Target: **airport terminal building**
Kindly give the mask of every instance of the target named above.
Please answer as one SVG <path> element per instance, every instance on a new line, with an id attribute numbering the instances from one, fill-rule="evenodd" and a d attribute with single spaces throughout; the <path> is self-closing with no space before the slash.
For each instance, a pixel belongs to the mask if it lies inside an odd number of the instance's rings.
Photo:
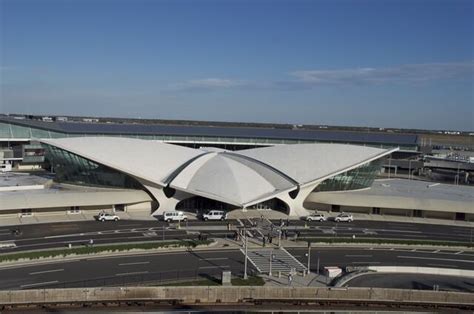
<path id="1" fill-rule="evenodd" d="M 138 126 L 140 133 L 133 136 L 131 126 L 99 124 L 59 123 L 54 124 L 36 121 L 3 121 L 2 141 L 23 141 L 23 157 L 35 163 L 42 162 L 52 175 L 43 175 L 43 182 L 23 183 L 20 174 L 12 175 L 0 183 L 0 216 L 5 217 L 26 217 L 56 214 L 95 214 L 100 210 L 157 215 L 169 210 L 196 212 L 213 209 L 275 210 L 293 217 L 306 216 L 309 210 L 336 212 L 344 211 L 361 214 L 435 218 L 454 220 L 474 220 L 474 198 L 471 187 L 457 187 L 410 180 L 374 180 L 389 156 L 400 151 L 399 146 L 409 149 L 417 141 L 407 136 L 377 137 L 344 136 L 331 133 L 332 139 L 315 138 L 317 133 L 299 133 L 292 130 L 257 130 L 225 128 L 225 132 L 212 127 L 192 129 L 179 127 Z M 157 132 L 181 133 L 181 135 L 151 135 Z M 305 134 L 314 138 L 301 139 Z M 201 136 L 189 136 L 190 131 Z M 214 131 L 221 135 L 213 137 Z"/>

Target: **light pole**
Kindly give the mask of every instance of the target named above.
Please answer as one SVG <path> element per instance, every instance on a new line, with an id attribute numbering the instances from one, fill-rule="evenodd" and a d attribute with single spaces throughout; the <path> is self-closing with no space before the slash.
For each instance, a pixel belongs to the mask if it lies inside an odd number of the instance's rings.
<path id="1" fill-rule="evenodd" d="M 269 257 L 270 263 L 269 272 L 269 276 L 272 276 L 272 264 L 274 256 L 273 253 L 273 249 L 271 249 L 270 254 L 270 259 Z"/>
<path id="2" fill-rule="evenodd" d="M 281 245 L 281 237 L 282 231 L 281 226 L 279 230 L 278 228 L 278 236 L 279 234 L 278 242 L 278 246 L 280 249 Z"/>
<path id="3" fill-rule="evenodd" d="M 409 163 L 409 176 L 408 177 L 410 181 L 411 179 L 411 161 L 412 161 L 410 158 Z"/>
<path id="4" fill-rule="evenodd" d="M 244 228 L 244 244 L 245 248 L 244 249 L 245 253 L 244 270 L 244 278 L 245 280 L 248 279 L 247 270 L 247 260 L 248 256 L 247 249 L 248 245 L 247 244 L 247 239 L 246 228 Z"/>
<path id="5" fill-rule="evenodd" d="M 311 272 L 310 267 L 311 251 L 311 242 L 308 241 L 308 275 Z"/>
<path id="6" fill-rule="evenodd" d="M 388 178 L 392 177 L 391 176 L 391 154 L 389 157 L 389 168 L 388 166 L 389 169 Z"/>

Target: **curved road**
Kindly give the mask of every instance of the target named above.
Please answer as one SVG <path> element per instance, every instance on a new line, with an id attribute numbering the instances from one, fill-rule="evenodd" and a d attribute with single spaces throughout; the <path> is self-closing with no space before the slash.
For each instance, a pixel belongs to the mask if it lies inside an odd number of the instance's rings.
<path id="1" fill-rule="evenodd" d="M 111 285 L 122 285 L 139 284 L 149 281 L 157 283 L 179 279 L 191 279 L 197 276 L 216 276 L 224 270 L 229 270 L 236 275 L 242 275 L 243 269 L 244 256 L 240 251 L 233 249 L 215 249 L 178 252 L 148 253 L 130 256 L 87 258 L 64 262 L 60 261 L 56 262 L 38 263 L 28 266 L 22 266 L 0 267 L 0 289 L 25 289 L 49 287 L 81 287 Z M 313 272 L 317 271 L 318 258 L 320 267 L 329 266 L 358 266 L 369 265 L 392 266 L 415 266 L 442 267 L 474 270 L 474 253 L 468 253 L 460 251 L 365 248 L 325 248 L 312 248 L 311 261 L 311 268 Z M 286 249 L 302 262 L 306 263 L 305 248 Z"/>

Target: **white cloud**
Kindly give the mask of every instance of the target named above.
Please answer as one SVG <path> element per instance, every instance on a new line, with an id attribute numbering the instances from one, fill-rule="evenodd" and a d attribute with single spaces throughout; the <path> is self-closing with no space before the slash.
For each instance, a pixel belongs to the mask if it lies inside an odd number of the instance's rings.
<path id="1" fill-rule="evenodd" d="M 474 74 L 474 61 L 466 62 L 440 63 L 410 64 L 397 66 L 376 68 L 370 67 L 357 68 L 312 70 L 302 70 L 289 73 L 290 78 L 282 80 L 257 81 L 247 80 L 237 80 L 225 78 L 207 78 L 191 80 L 181 83 L 172 86 L 171 91 L 210 91 L 228 89 L 281 90 L 294 90 L 309 89 L 324 85 L 337 85 L 350 84 L 357 85 L 366 84 L 403 83 L 426 82 L 444 79 L 450 79 L 471 76 L 471 81 Z"/>
<path id="2" fill-rule="evenodd" d="M 297 71 L 290 73 L 297 81 L 308 85 L 331 84 L 341 84 L 350 83 L 354 84 L 367 83 L 406 82 L 419 82 L 453 78 L 468 75 L 473 75 L 474 71 L 474 62 L 472 62 L 412 64 L 392 67 L 372 68 L 354 68 L 334 70 L 309 70 Z"/>

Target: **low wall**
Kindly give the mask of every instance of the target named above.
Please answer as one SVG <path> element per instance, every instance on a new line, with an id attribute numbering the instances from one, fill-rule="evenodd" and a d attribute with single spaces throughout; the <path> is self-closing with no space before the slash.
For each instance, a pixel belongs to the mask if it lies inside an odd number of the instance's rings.
<path id="1" fill-rule="evenodd" d="M 330 303 L 399 304 L 423 306 L 447 306 L 474 309 L 474 294 L 454 292 L 369 288 L 329 288 L 295 287 L 211 287 L 145 287 L 103 288 L 55 289 L 24 290 L 16 291 L 0 291 L 0 305 L 7 306 L 62 304 L 60 303 L 90 304 L 108 302 L 116 303 L 129 301 L 152 302 L 176 302 L 182 304 L 211 304 L 216 303 L 239 304 L 254 302 L 279 302 Z"/>

